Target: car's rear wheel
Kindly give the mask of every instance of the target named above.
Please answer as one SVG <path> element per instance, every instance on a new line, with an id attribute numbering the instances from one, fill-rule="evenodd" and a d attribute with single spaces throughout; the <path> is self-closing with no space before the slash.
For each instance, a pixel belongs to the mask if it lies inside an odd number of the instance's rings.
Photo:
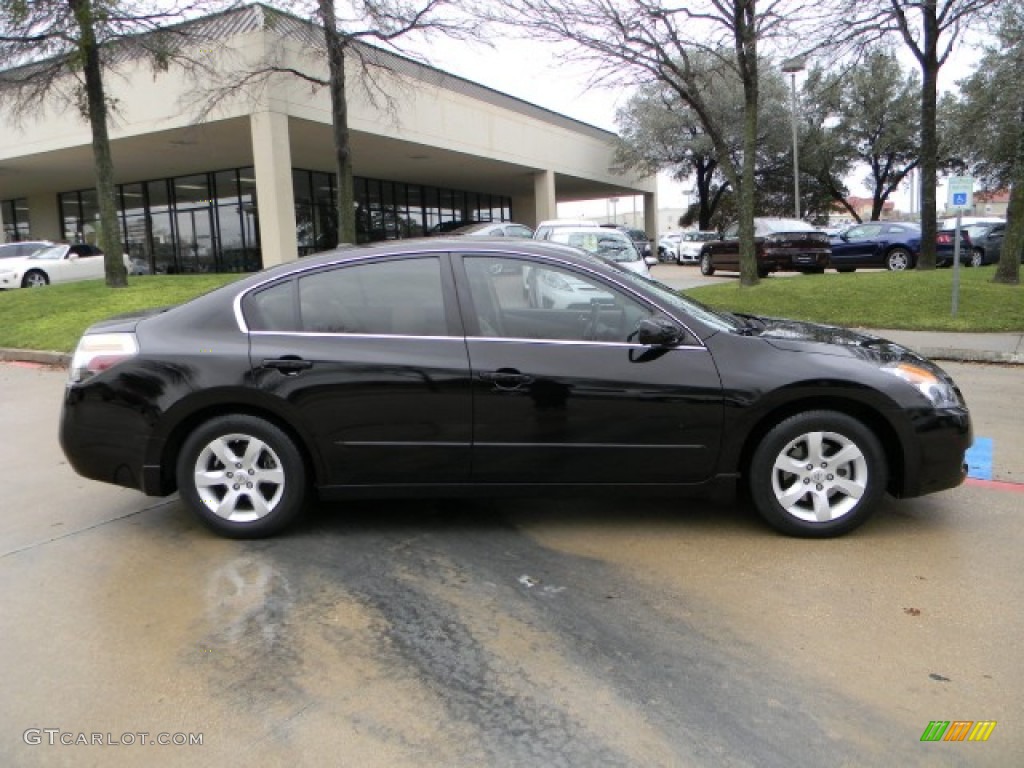
<path id="1" fill-rule="evenodd" d="M 903 271 L 912 267 L 912 255 L 908 250 L 901 248 L 894 248 L 885 256 L 885 266 L 890 271 Z"/>
<path id="2" fill-rule="evenodd" d="M 256 538 L 276 534 L 294 521 L 302 512 L 307 484 L 305 463 L 293 440 L 278 427 L 262 418 L 240 414 L 214 418 L 198 427 L 184 442 L 177 464 L 177 479 L 181 496 L 204 523 L 217 532 L 233 538 Z"/>
<path id="3" fill-rule="evenodd" d="M 22 287 L 30 288 L 47 286 L 49 283 L 48 276 L 43 272 L 39 270 L 31 270 L 23 276 L 22 283 Z"/>
<path id="4" fill-rule="evenodd" d="M 805 537 L 827 537 L 843 534 L 862 524 L 873 513 L 886 489 L 887 473 L 884 451 L 874 433 L 861 422 L 843 413 L 821 410 L 801 413 L 788 418 L 772 428 L 755 449 L 749 470 L 749 485 L 757 510 L 769 524 L 784 534 Z"/>
<path id="5" fill-rule="evenodd" d="M 969 264 L 972 267 L 981 267 L 984 263 L 984 249 L 978 248 L 973 250 Z"/>
<path id="6" fill-rule="evenodd" d="M 715 271 L 712 261 L 711 253 L 702 253 L 700 257 L 700 270 L 702 275 L 709 276 L 713 275 Z"/>

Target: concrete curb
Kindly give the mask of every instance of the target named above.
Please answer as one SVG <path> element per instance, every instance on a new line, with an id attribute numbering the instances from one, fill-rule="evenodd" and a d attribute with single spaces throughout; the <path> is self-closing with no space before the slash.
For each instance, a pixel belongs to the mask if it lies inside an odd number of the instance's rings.
<path id="1" fill-rule="evenodd" d="M 948 361 L 970 363 L 982 363 L 1012 365 L 1024 365 L 1024 355 L 1017 353 L 1013 353 L 983 350 L 953 349 L 946 349 L 922 347 L 918 347 L 913 350 L 927 358 L 938 361 Z"/>
<path id="2" fill-rule="evenodd" d="M 12 348 L 0 348 L 0 361 L 21 362 L 29 362 L 60 367 L 68 367 L 73 357 L 69 354 L 52 351 L 29 350 Z"/>

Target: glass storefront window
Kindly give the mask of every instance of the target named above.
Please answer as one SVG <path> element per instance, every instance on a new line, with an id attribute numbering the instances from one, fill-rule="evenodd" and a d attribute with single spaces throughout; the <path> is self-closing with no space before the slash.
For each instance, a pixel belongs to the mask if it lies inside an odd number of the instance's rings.
<path id="1" fill-rule="evenodd" d="M 29 212 L 27 198 L 18 198 L 0 202 L 0 210 L 2 210 L 3 230 L 1 242 L 14 242 L 31 239 Z"/>
<path id="2" fill-rule="evenodd" d="M 173 180 L 174 188 L 175 202 L 178 207 L 192 207 L 210 204 L 210 195 L 208 179 L 206 174 L 180 177 Z"/>
<path id="3" fill-rule="evenodd" d="M 228 271 L 253 271 L 261 268 L 257 198 L 254 168 L 244 168 L 132 183 L 118 186 L 121 239 L 136 271 L 165 273 Z M 510 201 L 508 197 L 358 177 L 353 180 L 357 220 L 357 238 L 360 242 L 421 236 L 441 223 L 477 219 L 510 220 Z M 337 184 L 333 173 L 295 169 L 292 176 L 296 200 L 297 237 L 301 254 L 330 249 L 338 243 L 338 229 L 336 204 Z M 58 197 L 65 239 L 93 242 L 97 237 L 98 209 L 94 189 L 61 193 Z M 5 237 L 27 236 L 27 204 L 3 200 Z"/>

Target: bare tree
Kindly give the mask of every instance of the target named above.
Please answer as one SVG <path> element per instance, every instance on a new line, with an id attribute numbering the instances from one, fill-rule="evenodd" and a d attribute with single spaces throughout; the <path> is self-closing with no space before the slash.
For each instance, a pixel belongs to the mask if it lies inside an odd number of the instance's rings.
<path id="1" fill-rule="evenodd" d="M 479 23 L 465 11 L 472 0 L 283 0 L 266 9 L 268 16 L 267 31 L 278 34 L 283 40 L 294 39 L 306 54 L 297 59 L 282 55 L 280 51 L 268 50 L 262 59 L 234 67 L 225 80 L 222 76 L 213 87 L 207 88 L 197 119 L 204 119 L 225 97 L 246 91 L 252 98 L 280 76 L 296 78 L 316 89 L 327 89 L 330 97 L 335 168 L 338 182 L 336 208 L 339 242 L 356 243 L 357 227 L 349 121 L 349 101 L 354 87 L 384 111 L 394 111 L 394 74 L 398 55 L 419 64 L 425 64 L 423 57 L 402 47 L 404 43 L 440 35 L 452 39 L 468 39 L 474 36 Z"/>
<path id="2" fill-rule="evenodd" d="M 595 65 L 594 84 L 641 85 L 657 82 L 697 116 L 725 179 L 736 191 L 739 202 L 739 229 L 741 244 L 741 285 L 754 285 L 758 281 L 754 252 L 755 173 L 757 152 L 760 50 L 782 43 L 791 21 L 813 6 L 804 0 L 701 0 L 669 5 L 658 0 L 508 0 L 489 16 L 530 38 L 571 44 L 573 57 L 588 60 Z M 728 125 L 717 115 L 713 105 L 717 94 L 707 86 L 716 74 L 742 83 L 742 112 L 730 116 Z M 735 126 L 740 125 L 741 145 L 737 154 L 728 139 Z"/>
<path id="3" fill-rule="evenodd" d="M 922 240 L 917 269 L 934 269 L 936 264 L 938 147 L 937 113 L 938 75 L 958 42 L 973 21 L 1004 0 L 839 0 L 832 28 L 839 31 L 828 34 L 833 43 L 848 50 L 864 42 L 870 44 L 884 37 L 897 36 L 918 62 L 922 74 L 920 112 L 921 136 L 920 147 Z"/>
<path id="4" fill-rule="evenodd" d="M 0 73 L 0 110 L 7 111 L 12 119 L 23 121 L 49 105 L 74 106 L 90 124 L 100 222 L 99 231 L 100 248 L 105 252 L 105 279 L 109 287 L 122 287 L 127 284 L 115 195 L 114 172 L 108 129 L 111 113 L 117 109 L 105 95 L 104 73 L 147 57 L 156 70 L 165 70 L 175 62 L 197 63 L 189 58 L 178 32 L 165 27 L 189 16 L 227 5 L 195 0 L 190 2 L 130 0 L 0 0 L 0 68 L 14 67 Z"/>

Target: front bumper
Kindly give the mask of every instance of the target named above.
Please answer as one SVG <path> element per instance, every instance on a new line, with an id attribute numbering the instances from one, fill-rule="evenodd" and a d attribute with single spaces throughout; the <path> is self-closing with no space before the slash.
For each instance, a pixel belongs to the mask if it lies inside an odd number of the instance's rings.
<path id="1" fill-rule="evenodd" d="M 913 439 L 904 442 L 905 458 L 903 481 L 899 487 L 892 489 L 894 495 L 900 497 L 915 497 L 956 487 L 963 483 L 967 476 L 966 453 L 973 441 L 973 428 L 969 413 L 965 407 L 938 409 L 923 409 L 912 413 L 911 424 Z"/>

